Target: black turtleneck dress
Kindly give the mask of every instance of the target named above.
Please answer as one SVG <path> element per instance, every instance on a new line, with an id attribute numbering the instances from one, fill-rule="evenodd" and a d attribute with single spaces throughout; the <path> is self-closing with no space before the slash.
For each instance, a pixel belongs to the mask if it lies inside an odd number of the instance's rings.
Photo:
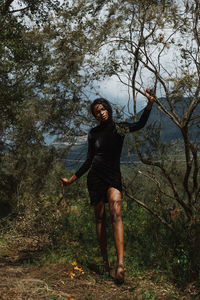
<path id="1" fill-rule="evenodd" d="M 87 184 L 91 202 L 92 205 L 94 205 L 103 198 L 104 198 L 106 202 L 106 194 L 109 187 L 113 187 L 121 191 L 122 191 L 121 175 L 120 170 L 120 159 L 124 138 L 127 133 L 136 131 L 144 127 L 148 119 L 151 110 L 144 109 L 139 121 L 132 123 L 124 122 L 116 123 L 111 120 L 101 124 L 96 127 L 91 129 L 88 135 L 88 151 L 86 160 L 80 168 L 75 174 L 79 178 L 86 172 L 90 169 L 87 179 Z"/>

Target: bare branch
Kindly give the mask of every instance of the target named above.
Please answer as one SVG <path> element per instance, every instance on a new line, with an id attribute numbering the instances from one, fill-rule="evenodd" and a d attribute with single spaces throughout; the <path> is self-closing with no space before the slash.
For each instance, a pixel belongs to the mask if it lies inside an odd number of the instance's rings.
<path id="1" fill-rule="evenodd" d="M 4 15 L 8 12 L 9 8 L 14 1 L 15 0 L 7 0 L 4 7 L 2 11 L 3 16 Z"/>
<path id="2" fill-rule="evenodd" d="M 15 13 L 24 11 L 30 8 L 28 7 L 30 6 L 27 6 L 21 9 L 14 10 L 10 11 L 7 12 L 9 13 Z"/>
<path id="3" fill-rule="evenodd" d="M 180 119 L 176 113 L 175 112 L 173 108 L 173 107 L 171 108 L 172 114 L 170 113 L 161 101 L 157 98 L 155 98 L 155 100 L 165 114 L 169 116 L 172 121 L 180 128 L 182 127 L 182 124 L 180 123 Z M 171 106 L 170 102 L 167 88 L 164 81 L 161 77 L 157 72 L 156 70 L 152 68 L 145 62 L 140 58 L 141 63 L 152 73 L 153 73 L 158 80 L 162 85 L 164 88 L 168 102 Z M 149 61 L 149 58 L 148 59 Z"/>
<path id="4" fill-rule="evenodd" d="M 196 194 L 196 192 L 197 192 L 200 185 L 200 183 L 198 181 L 198 175 L 199 167 L 198 156 L 197 149 L 193 146 L 195 145 L 191 143 L 190 146 L 191 151 L 193 155 L 194 168 L 193 175 L 193 188 L 192 192 Z"/>
<path id="5" fill-rule="evenodd" d="M 161 185 L 159 181 L 155 178 L 151 176 L 148 176 L 150 175 L 144 173 L 144 172 L 138 171 L 140 175 L 141 174 L 146 177 L 151 181 L 153 181 L 158 188 L 161 193 L 167 197 L 173 200 L 175 200 L 175 198 L 165 192 L 161 189 Z"/>
<path id="6" fill-rule="evenodd" d="M 155 217 L 164 225 L 174 233 L 176 234 L 176 232 L 172 225 L 168 223 L 160 216 L 154 211 L 143 202 L 137 199 L 133 196 L 128 193 L 126 189 L 125 192 L 125 194 L 132 200 L 138 204 L 143 207 Z"/>
<path id="7" fill-rule="evenodd" d="M 195 6 L 194 13 L 195 15 L 193 25 L 193 29 L 194 35 L 196 39 L 198 47 L 198 53 L 200 50 L 200 41 L 199 32 L 198 25 L 199 19 L 200 9 L 200 5 L 199 0 L 195 0 L 196 8 Z"/>
<path id="8" fill-rule="evenodd" d="M 158 162 L 154 162 L 144 158 L 141 153 L 138 147 L 137 139 L 135 135 L 136 143 L 136 147 L 137 153 L 141 161 L 142 162 L 147 165 L 150 165 L 158 167 L 162 172 L 164 176 L 167 180 L 168 181 L 171 188 L 173 192 L 175 200 L 183 207 L 187 216 L 190 221 L 192 213 L 192 212 L 190 207 L 182 200 L 180 198 L 177 190 L 176 185 L 173 181 L 170 175 L 162 165 Z"/>
<path id="9" fill-rule="evenodd" d="M 189 125 L 188 124 L 192 117 L 192 115 L 194 111 L 199 104 L 199 100 L 200 86 L 200 81 L 198 85 L 199 86 L 197 86 L 195 94 L 192 101 L 191 102 L 187 110 L 184 115 L 183 120 L 184 118 L 184 122 L 183 126 Z"/>
<path id="10" fill-rule="evenodd" d="M 194 145 L 189 141 L 188 134 L 188 130 L 186 126 L 182 131 L 183 136 L 184 140 L 185 149 L 186 165 L 186 170 L 183 182 L 183 185 L 186 192 L 187 192 L 190 205 L 191 205 L 195 202 L 197 197 L 198 197 L 198 192 L 200 184 L 198 180 L 199 164 L 198 159 L 198 155 L 197 150 Z M 190 176 L 192 169 L 192 167 L 194 167 L 193 174 L 193 188 L 189 188 L 190 184 Z M 191 158 L 191 154 L 192 152 L 193 159 Z"/>

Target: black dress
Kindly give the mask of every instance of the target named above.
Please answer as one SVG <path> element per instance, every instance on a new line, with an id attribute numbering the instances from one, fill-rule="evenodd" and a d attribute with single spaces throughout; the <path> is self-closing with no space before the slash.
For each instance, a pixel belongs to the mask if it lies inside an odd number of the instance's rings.
<path id="1" fill-rule="evenodd" d="M 75 174 L 78 178 L 90 169 L 87 179 L 87 184 L 91 202 L 92 205 L 94 205 L 104 197 L 106 202 L 106 194 L 109 187 L 113 187 L 122 192 L 121 174 L 120 169 L 120 159 L 124 138 L 126 133 L 136 131 L 144 127 L 148 119 L 151 110 L 144 109 L 139 121 L 132 123 L 124 122 L 116 123 L 111 120 L 101 124 L 95 128 L 91 129 L 88 135 L 88 151 L 86 160 L 80 168 Z"/>

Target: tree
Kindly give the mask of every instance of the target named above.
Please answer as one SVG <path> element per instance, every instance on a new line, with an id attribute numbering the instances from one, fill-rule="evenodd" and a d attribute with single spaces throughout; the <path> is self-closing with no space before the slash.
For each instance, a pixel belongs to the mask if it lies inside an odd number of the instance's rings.
<path id="1" fill-rule="evenodd" d="M 1 125 L 0 130 L 0 156 L 2 201 L 16 204 L 17 200 L 30 190 L 34 193 L 33 186 L 37 195 L 47 179 L 55 158 L 51 149 L 48 150 L 45 144 L 45 134 L 63 134 L 70 135 L 80 133 L 79 123 L 87 117 L 86 104 L 88 100 L 83 94 L 84 83 L 78 82 L 79 74 L 83 58 L 80 58 L 80 49 L 73 43 L 74 39 L 71 28 L 72 16 L 68 10 L 63 11 L 67 17 L 65 25 L 66 27 L 59 31 L 56 27 L 56 19 L 62 18 L 60 4 L 56 1 L 20 1 L 21 8 L 14 9 L 14 1 L 4 1 L 0 7 L 1 22 L 0 45 L 1 52 L 0 57 L 0 103 L 1 107 L 0 114 Z M 75 56 L 79 57 L 78 61 L 74 60 Z"/>
<path id="2" fill-rule="evenodd" d="M 17 14 L 18 19 L 24 19 L 24 17 L 27 17 L 31 19 L 31 20 L 44 21 L 48 19 L 49 12 L 50 10 L 55 11 L 59 11 L 60 4 L 59 1 L 55 0 L 44 0 L 36 2 L 32 0 L 22 0 L 17 3 L 13 0 L 6 0 L 1 2 L 0 9 L 1 15 L 4 16 L 8 17 L 10 15 L 15 15 Z"/>
<path id="3" fill-rule="evenodd" d="M 157 96 L 156 103 L 160 110 L 175 124 L 182 135 L 185 164 L 177 170 L 174 163 L 170 166 L 166 158 L 168 148 L 152 135 L 150 129 L 142 138 L 135 135 L 135 139 L 138 156 L 142 162 L 150 167 L 144 175 L 154 184 L 161 200 L 165 199 L 164 203 L 165 210 L 174 205 L 181 210 L 181 216 L 178 220 L 179 226 L 164 213 L 156 206 L 138 199 L 126 189 L 129 197 L 147 210 L 166 226 L 182 241 L 187 237 L 190 241 L 193 256 L 199 257 L 200 243 L 199 237 L 200 229 L 200 215 L 199 211 L 200 205 L 199 154 L 199 130 L 194 137 L 193 128 L 199 128 L 200 124 L 199 108 L 200 104 L 200 84 L 199 75 L 200 69 L 199 52 L 200 46 L 199 29 L 200 5 L 198 0 L 190 1 L 181 1 L 97 1 L 90 5 L 91 14 L 88 18 L 95 30 L 91 35 L 91 40 L 96 42 L 96 50 L 92 68 L 96 70 L 95 76 L 100 79 L 112 76 L 117 76 L 119 80 L 125 84 L 130 94 L 130 102 L 133 106 L 136 117 L 136 106 L 138 94 L 144 95 L 143 89 L 148 85 L 147 79 Z M 158 153 L 147 149 L 160 149 L 160 155 L 158 161 Z M 144 150 L 139 149 L 141 144 Z M 183 228 L 186 234 L 182 234 Z M 197 259 L 193 264 L 197 264 Z"/>

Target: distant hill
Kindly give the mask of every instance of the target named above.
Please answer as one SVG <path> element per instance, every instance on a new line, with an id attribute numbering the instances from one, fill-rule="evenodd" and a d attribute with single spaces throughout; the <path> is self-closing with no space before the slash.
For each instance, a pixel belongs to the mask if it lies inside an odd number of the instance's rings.
<path id="1" fill-rule="evenodd" d="M 168 143 L 175 140 L 181 139 L 183 138 L 181 134 L 180 129 L 176 126 L 172 120 L 159 109 L 157 105 L 154 105 L 148 121 L 148 123 L 153 123 L 151 122 L 156 121 L 157 123 L 161 122 L 161 140 L 164 142 Z M 191 139 L 195 140 L 200 141 L 200 105 L 198 105 L 194 113 L 195 116 L 199 117 L 199 124 L 191 127 L 190 130 L 190 135 Z M 186 97 L 184 100 L 184 106 L 182 100 L 178 101 L 177 102 L 174 106 L 174 110 L 180 117 L 181 120 L 188 106 L 189 101 Z M 169 105 L 166 100 L 165 98 L 161 98 L 162 103 L 169 109 Z"/>

